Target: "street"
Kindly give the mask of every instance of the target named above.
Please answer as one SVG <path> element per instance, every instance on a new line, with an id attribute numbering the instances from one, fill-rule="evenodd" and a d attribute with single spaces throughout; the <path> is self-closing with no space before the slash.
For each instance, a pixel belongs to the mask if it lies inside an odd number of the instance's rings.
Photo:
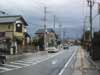
<path id="1" fill-rule="evenodd" d="M 35 57 L 32 57 L 24 59 L 13 61 L 7 62 L 6 64 L 0 65 L 0 75 L 92 75 L 96 74 L 94 75 L 99 75 L 99 73 L 95 66 L 90 62 L 88 60 L 85 55 L 85 53 L 81 48 L 80 46 L 73 46 L 69 47 L 69 49 L 58 51 L 60 52 L 54 53 L 46 53 L 46 52 Z"/>
<path id="2" fill-rule="evenodd" d="M 19 0 L 21 1 L 15 0 L 1 0 L 0 3 L 0 75 L 100 75 L 100 0 Z"/>
<path id="3" fill-rule="evenodd" d="M 58 75 L 59 73 L 66 63 L 70 58 L 74 53 L 75 55 L 76 50 L 77 52 L 78 47 L 72 47 L 68 50 L 63 50 L 57 53 L 53 53 L 40 56 L 42 57 L 32 58 L 34 59 L 30 58 L 22 60 L 19 60 L 14 62 L 10 62 L 1 66 L 0 67 L 0 75 L 12 75 L 10 74 L 15 75 L 15 74 L 18 75 Z M 69 75 L 71 75 L 70 73 Z"/>

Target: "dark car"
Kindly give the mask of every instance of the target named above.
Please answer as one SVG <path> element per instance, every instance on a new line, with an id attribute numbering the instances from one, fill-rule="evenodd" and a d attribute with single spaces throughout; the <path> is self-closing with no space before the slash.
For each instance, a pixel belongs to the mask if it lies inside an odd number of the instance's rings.
<path id="1" fill-rule="evenodd" d="M 6 57 L 5 55 L 6 51 L 5 53 L 6 50 L 5 49 L 6 47 L 4 39 L 0 39 L 0 64 L 4 64 L 6 61 Z"/>
<path id="2" fill-rule="evenodd" d="M 0 55 L 0 64 L 4 64 L 6 61 L 6 56 L 4 55 Z"/>
<path id="3" fill-rule="evenodd" d="M 63 49 L 69 49 L 69 46 L 63 46 Z"/>

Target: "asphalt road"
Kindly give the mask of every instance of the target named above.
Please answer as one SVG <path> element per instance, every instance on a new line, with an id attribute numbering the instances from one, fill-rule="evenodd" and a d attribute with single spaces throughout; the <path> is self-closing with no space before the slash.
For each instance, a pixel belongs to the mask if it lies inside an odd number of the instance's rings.
<path id="1" fill-rule="evenodd" d="M 69 50 L 63 50 L 56 53 L 52 53 L 44 56 L 42 57 L 40 57 L 33 59 L 32 58 L 30 59 L 20 61 L 16 62 L 18 61 L 14 62 L 11 62 L 6 65 L 5 66 L 7 67 L 2 66 L 0 67 L 1 73 L 0 71 L 0 75 L 63 75 L 64 70 L 66 70 L 63 68 L 69 68 L 69 65 L 74 65 L 75 60 L 75 56 L 76 52 L 77 51 L 79 47 L 75 46 L 72 47 L 71 46 Z M 72 75 L 72 68 L 71 68 L 67 70 L 66 69 L 67 75 Z M 7 71 L 2 71 L 2 68 L 6 70 Z M 11 67 L 11 69 L 7 68 L 10 67 Z M 15 67 L 17 68 L 14 68 Z M 12 69 L 13 68 L 15 69 Z"/>

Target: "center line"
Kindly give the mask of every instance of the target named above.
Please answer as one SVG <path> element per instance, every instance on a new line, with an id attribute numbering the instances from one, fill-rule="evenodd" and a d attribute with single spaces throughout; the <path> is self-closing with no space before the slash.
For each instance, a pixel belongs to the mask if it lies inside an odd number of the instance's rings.
<path id="1" fill-rule="evenodd" d="M 72 60 L 75 55 L 77 51 L 76 50 L 73 54 L 64 66 L 61 70 L 58 75 L 62 75 L 63 74 L 65 70 L 68 66 Z"/>
<path id="2" fill-rule="evenodd" d="M 19 63 L 13 62 L 9 62 L 12 64 L 20 65 L 27 66 L 30 64 Z"/>

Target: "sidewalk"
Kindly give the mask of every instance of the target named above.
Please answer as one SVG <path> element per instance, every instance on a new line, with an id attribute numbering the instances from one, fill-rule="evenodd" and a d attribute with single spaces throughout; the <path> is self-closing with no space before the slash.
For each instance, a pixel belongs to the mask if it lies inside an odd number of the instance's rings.
<path id="1" fill-rule="evenodd" d="M 94 62 L 88 54 L 87 54 L 89 58 L 89 59 L 96 67 L 100 72 L 100 60 L 95 60 Z"/>
<path id="2" fill-rule="evenodd" d="M 47 54 L 47 51 L 37 51 L 39 52 L 29 53 L 31 52 L 21 54 L 13 55 L 6 55 L 7 61 L 7 62 L 12 61 L 21 60 L 22 59 L 26 59 L 31 57 L 35 57 L 39 55 Z"/>
<path id="3" fill-rule="evenodd" d="M 93 62 L 97 65 L 95 66 L 98 66 L 99 71 L 100 69 L 100 60 L 96 61 Z"/>
<path id="4" fill-rule="evenodd" d="M 98 70 L 94 64 L 89 60 L 89 58 L 84 50 L 80 48 L 80 49 L 77 55 L 77 59 L 75 64 L 73 74 L 71 75 L 100 75 L 99 71 Z"/>

